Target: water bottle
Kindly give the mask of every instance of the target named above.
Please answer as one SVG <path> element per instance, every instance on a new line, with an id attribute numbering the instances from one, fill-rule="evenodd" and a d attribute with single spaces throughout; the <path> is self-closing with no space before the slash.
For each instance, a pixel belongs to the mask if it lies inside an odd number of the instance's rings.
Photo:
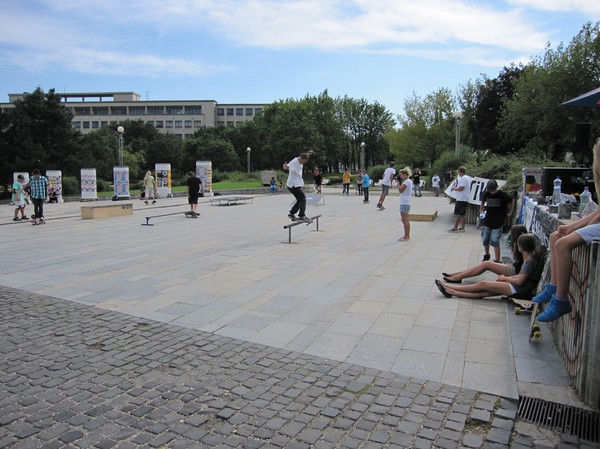
<path id="1" fill-rule="evenodd" d="M 590 200 L 591 196 L 591 194 L 589 190 L 589 187 L 585 186 L 583 191 L 580 195 L 580 200 L 579 213 L 583 212 L 584 209 Z"/>
<path id="2" fill-rule="evenodd" d="M 553 182 L 554 187 L 553 190 L 553 203 L 554 205 L 558 205 L 560 203 L 561 199 L 561 189 L 562 181 L 560 178 L 560 176 L 556 176 L 555 180 Z"/>

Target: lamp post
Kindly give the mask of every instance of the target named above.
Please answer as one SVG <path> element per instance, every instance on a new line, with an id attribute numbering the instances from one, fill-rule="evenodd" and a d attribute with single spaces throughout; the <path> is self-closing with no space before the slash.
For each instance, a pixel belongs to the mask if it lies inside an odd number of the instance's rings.
<path id="1" fill-rule="evenodd" d="M 247 156 L 247 173 L 250 173 L 250 158 L 251 148 L 249 147 L 246 148 Z"/>
<path id="2" fill-rule="evenodd" d="M 117 127 L 118 139 L 118 162 L 120 167 L 124 166 L 123 165 L 123 137 L 124 129 L 121 125 Z"/>
<path id="3" fill-rule="evenodd" d="M 458 160 L 460 156 L 460 128 L 462 116 L 463 116 L 462 111 L 458 111 L 454 113 L 454 117 L 456 121 L 455 147 L 455 159 Z"/>
<path id="4" fill-rule="evenodd" d="M 362 169 L 366 168 L 365 167 L 365 146 L 366 146 L 365 142 L 361 142 L 360 146 L 361 148 L 361 163 L 359 168 Z"/>

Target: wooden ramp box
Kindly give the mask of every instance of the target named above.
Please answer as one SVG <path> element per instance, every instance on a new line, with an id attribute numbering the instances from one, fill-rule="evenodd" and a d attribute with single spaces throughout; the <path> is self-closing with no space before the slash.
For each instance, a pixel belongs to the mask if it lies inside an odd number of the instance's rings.
<path id="1" fill-rule="evenodd" d="M 133 215 L 133 203 L 123 203 L 115 202 L 117 203 L 85 205 L 81 206 L 81 219 L 92 219 L 114 217 L 118 216 Z"/>
<path id="2" fill-rule="evenodd" d="M 434 221 L 437 217 L 438 216 L 438 212 L 437 210 L 435 211 L 423 212 L 409 213 L 409 220 L 412 221 L 430 222 Z"/>

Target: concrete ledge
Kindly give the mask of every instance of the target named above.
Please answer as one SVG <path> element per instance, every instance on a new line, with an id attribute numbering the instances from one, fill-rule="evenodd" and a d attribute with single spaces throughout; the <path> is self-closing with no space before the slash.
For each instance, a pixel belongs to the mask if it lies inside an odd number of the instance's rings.
<path id="1" fill-rule="evenodd" d="M 434 221 L 437 217 L 438 215 L 438 211 L 436 210 L 437 211 L 427 212 L 413 213 L 409 213 L 409 220 L 412 221 L 430 222 Z"/>
<path id="2" fill-rule="evenodd" d="M 115 202 L 117 203 L 105 204 L 97 204 L 81 206 L 81 219 L 90 219 L 105 218 L 119 216 L 133 215 L 133 203 L 125 203 Z"/>

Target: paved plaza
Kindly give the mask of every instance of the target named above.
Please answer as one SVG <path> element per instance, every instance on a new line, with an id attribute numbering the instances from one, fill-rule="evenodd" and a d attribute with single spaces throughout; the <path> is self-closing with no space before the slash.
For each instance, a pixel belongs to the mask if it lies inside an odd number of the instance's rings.
<path id="1" fill-rule="evenodd" d="M 444 197 L 413 198 L 412 213 L 439 213 L 433 222 L 413 222 L 411 242 L 396 241 L 401 235 L 397 195 L 387 198 L 384 211 L 375 210 L 377 192 L 367 206 L 355 195 L 341 196 L 338 190 L 328 189 L 324 205 L 308 206 L 308 216 L 322 214 L 317 232 L 314 225 L 293 227 L 291 245 L 284 227 L 292 195 L 256 195 L 251 203 L 234 206 L 209 206 L 208 199 L 199 206 L 199 219 L 184 218 L 185 198 L 162 199 L 153 207 L 134 200 L 134 215 L 82 221 L 79 202 L 46 205 L 47 225 L 41 226 L 11 222 L 12 206 L 0 204 L 0 246 L 3 256 L 0 275 L 2 314 L 2 397 L 0 401 L 0 447 L 418 447 L 531 447 L 551 443 L 553 435 L 513 426 L 519 394 L 578 405 L 546 326 L 542 342 L 528 343 L 528 316 L 515 316 L 507 301 L 445 299 L 432 282 L 443 271 L 455 271 L 477 263 L 483 254 L 477 229 L 469 225 L 466 233 L 448 234 L 453 206 Z M 171 214 L 149 220 L 155 226 L 142 226 L 148 216 Z"/>

